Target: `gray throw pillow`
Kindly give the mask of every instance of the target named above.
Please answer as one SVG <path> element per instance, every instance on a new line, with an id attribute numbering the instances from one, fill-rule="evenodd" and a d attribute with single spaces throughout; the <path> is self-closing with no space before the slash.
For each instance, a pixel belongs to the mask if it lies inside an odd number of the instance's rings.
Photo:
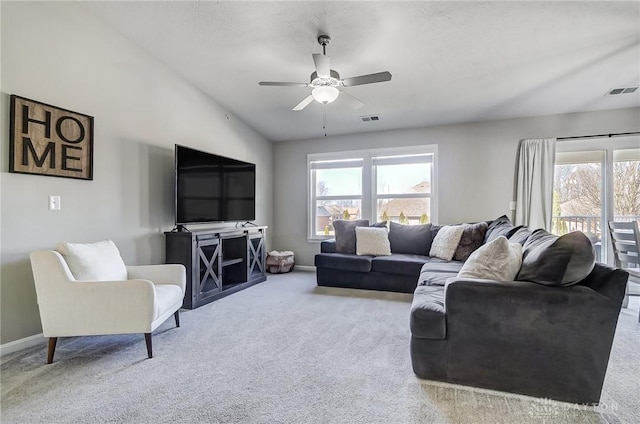
<path id="1" fill-rule="evenodd" d="M 454 255 L 453 259 L 457 261 L 466 261 L 472 253 L 482 245 L 484 240 L 485 234 L 488 228 L 486 221 L 474 224 L 465 224 L 463 233 Z"/>
<path id="2" fill-rule="evenodd" d="M 508 239 L 519 229 L 524 226 L 514 226 L 506 215 L 503 215 L 490 223 L 484 238 L 484 242 L 485 244 L 495 239 L 500 236 L 504 236 Z"/>
<path id="3" fill-rule="evenodd" d="M 333 222 L 334 231 L 336 243 L 336 252 L 341 253 L 345 253 L 356 254 L 356 233 L 355 228 L 359 226 L 369 227 L 369 220 L 338 220 Z"/>
<path id="4" fill-rule="evenodd" d="M 402 225 L 394 222 L 390 222 L 389 239 L 392 253 L 414 254 L 428 256 L 431 247 L 432 241 L 431 224 L 417 225 Z"/>
<path id="5" fill-rule="evenodd" d="M 583 233 L 576 231 L 559 237 L 551 234 L 539 228 L 529 236 L 523 247 L 523 261 L 517 280 L 534 282 L 552 286 L 568 286 L 578 283 L 589 275 L 595 266 L 595 252 L 590 241 Z"/>

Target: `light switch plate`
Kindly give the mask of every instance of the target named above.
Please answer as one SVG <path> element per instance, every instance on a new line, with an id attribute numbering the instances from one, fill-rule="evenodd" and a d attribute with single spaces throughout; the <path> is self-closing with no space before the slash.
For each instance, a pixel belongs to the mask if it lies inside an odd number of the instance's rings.
<path id="1" fill-rule="evenodd" d="M 60 196 L 49 195 L 49 210 L 55 211 L 60 210 L 61 210 L 61 200 Z"/>

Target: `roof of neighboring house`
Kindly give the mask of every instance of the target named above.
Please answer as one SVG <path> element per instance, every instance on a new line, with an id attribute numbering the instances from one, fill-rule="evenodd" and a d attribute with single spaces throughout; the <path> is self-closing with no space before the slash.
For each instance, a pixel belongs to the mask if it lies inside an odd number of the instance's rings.
<path id="1" fill-rule="evenodd" d="M 322 205 L 321 206 L 317 206 L 316 211 L 316 216 L 320 217 L 321 216 L 332 216 L 332 213 L 328 210 L 326 206 Z"/>
<path id="2" fill-rule="evenodd" d="M 431 188 L 431 184 L 430 181 L 423 181 L 410 188 L 409 192 L 418 193 L 429 193 Z"/>
<path id="3" fill-rule="evenodd" d="M 406 217 L 412 216 L 419 217 L 424 213 L 428 213 L 428 200 L 423 198 L 421 199 L 395 199 L 391 200 L 381 207 L 380 212 L 381 216 L 385 211 L 390 217 L 399 216 L 402 211 Z"/>
<path id="4" fill-rule="evenodd" d="M 359 208 L 345 208 L 339 205 L 321 205 L 317 207 L 316 212 L 316 216 L 331 216 L 342 215 L 346 209 L 350 216 L 357 216 L 360 212 Z"/>

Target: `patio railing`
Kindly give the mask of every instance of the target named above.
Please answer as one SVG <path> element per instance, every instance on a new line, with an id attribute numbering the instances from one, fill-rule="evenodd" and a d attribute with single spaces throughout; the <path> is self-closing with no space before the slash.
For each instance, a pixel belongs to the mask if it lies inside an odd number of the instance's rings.
<path id="1" fill-rule="evenodd" d="M 601 225 L 601 216 L 577 215 L 572 215 L 570 216 L 554 216 L 552 219 L 552 230 L 554 233 L 562 235 L 572 231 L 581 231 L 590 237 L 594 237 L 600 240 L 602 232 Z M 618 216 L 614 216 L 614 221 L 630 222 L 636 220 L 640 222 L 640 215 L 620 215 Z"/>

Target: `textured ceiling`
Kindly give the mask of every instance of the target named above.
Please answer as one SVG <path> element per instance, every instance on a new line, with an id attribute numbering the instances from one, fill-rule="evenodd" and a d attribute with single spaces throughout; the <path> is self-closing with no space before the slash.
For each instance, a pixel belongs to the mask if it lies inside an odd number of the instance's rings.
<path id="1" fill-rule="evenodd" d="M 315 102 L 299 113 L 290 109 L 310 93 L 307 87 L 259 87 L 258 81 L 284 81 L 307 82 L 314 67 L 311 55 L 322 51 L 315 38 L 322 33 L 333 38 L 326 52 L 342 78 L 389 70 L 394 78 L 389 82 L 346 88 L 348 92 L 366 104 L 360 110 L 352 110 L 339 100 L 326 106 L 327 134 L 332 135 L 475 121 L 640 106 L 640 90 L 633 94 L 604 96 L 609 89 L 640 84 L 640 2 L 535 2 L 186 2 L 84 2 L 80 5 L 188 80 L 271 141 L 292 140 L 323 136 L 323 106 Z M 380 121 L 364 123 L 359 116 L 380 114 Z"/>

